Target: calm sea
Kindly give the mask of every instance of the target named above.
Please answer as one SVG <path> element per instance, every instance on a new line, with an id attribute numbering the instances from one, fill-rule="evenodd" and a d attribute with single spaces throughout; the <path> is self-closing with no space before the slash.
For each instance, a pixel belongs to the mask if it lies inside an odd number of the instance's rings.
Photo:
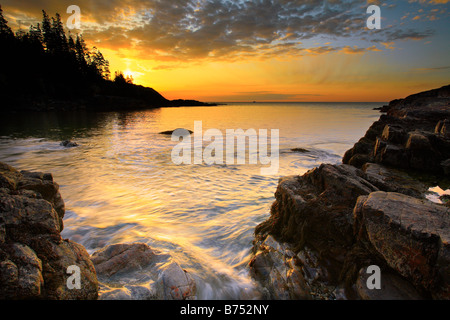
<path id="1" fill-rule="evenodd" d="M 197 280 L 200 299 L 238 299 L 253 286 L 247 270 L 255 226 L 269 217 L 279 176 L 300 175 L 323 162 L 339 163 L 345 151 L 353 146 L 380 114 L 372 109 L 384 103 L 232 103 L 223 106 L 209 107 L 166 108 L 134 112 L 89 113 L 85 112 L 23 114 L 0 118 L 0 160 L 20 169 L 51 172 L 59 185 L 66 204 L 63 236 L 84 245 L 91 253 L 109 244 L 138 241 L 148 243 L 151 247 L 168 252 Z M 177 143 L 159 132 L 179 128 L 194 129 L 194 121 L 201 121 L 204 130 L 213 128 L 225 133 L 227 129 L 279 129 L 280 154 L 278 174 L 264 176 L 260 174 L 261 164 L 207 165 L 177 165 L 172 162 L 171 151 Z M 61 140 L 75 140 L 80 147 L 66 148 L 59 146 Z M 310 152 L 293 152 L 292 148 L 304 148 Z"/>

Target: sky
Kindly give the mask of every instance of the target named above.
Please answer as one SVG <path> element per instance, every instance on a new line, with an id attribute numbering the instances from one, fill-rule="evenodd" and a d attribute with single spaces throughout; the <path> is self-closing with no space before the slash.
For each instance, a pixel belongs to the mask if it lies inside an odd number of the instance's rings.
<path id="1" fill-rule="evenodd" d="M 64 23 L 71 15 L 66 9 L 71 5 L 78 5 L 81 11 L 80 29 L 72 30 L 72 34 L 81 33 L 89 46 L 99 48 L 110 63 L 111 72 L 122 70 L 126 75 L 132 75 L 136 84 L 152 87 L 168 99 L 192 99 L 210 102 L 253 101 L 386 102 L 418 92 L 450 84 L 450 0 L 290 0 L 79 0 L 0 0 L 5 17 L 12 28 L 25 30 L 41 21 L 43 8 L 51 16 L 60 13 Z M 377 5 L 381 10 L 381 29 L 369 29 L 365 23 L 372 13 L 367 13 L 368 5 Z"/>

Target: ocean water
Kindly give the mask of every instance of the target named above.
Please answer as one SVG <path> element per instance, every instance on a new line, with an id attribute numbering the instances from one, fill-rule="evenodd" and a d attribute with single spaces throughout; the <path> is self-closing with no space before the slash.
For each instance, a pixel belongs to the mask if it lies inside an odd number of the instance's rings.
<path id="1" fill-rule="evenodd" d="M 168 253 L 196 278 L 199 299 L 229 299 L 252 298 L 251 293 L 255 285 L 247 272 L 255 226 L 269 217 L 279 176 L 300 175 L 322 163 L 340 163 L 344 153 L 358 141 L 380 114 L 373 107 L 380 107 L 384 103 L 231 103 L 223 106 L 207 107 L 166 108 L 133 112 L 91 113 L 80 111 L 61 114 L 51 113 L 21 114 L 0 118 L 0 160 L 22 170 L 50 172 L 59 185 L 66 207 L 62 236 L 83 244 L 90 254 L 109 244 L 129 242 L 145 242 L 153 248 Z M 180 128 L 194 130 L 194 121 L 202 121 L 202 130 L 217 129 L 225 135 L 227 129 L 279 129 L 279 171 L 270 175 L 261 175 L 263 164 L 173 164 L 171 150 L 179 143 L 158 132 Z M 76 141 L 80 147 L 68 148 L 60 147 L 60 141 L 69 139 Z M 309 152 L 293 152 L 292 148 L 304 148 Z"/>

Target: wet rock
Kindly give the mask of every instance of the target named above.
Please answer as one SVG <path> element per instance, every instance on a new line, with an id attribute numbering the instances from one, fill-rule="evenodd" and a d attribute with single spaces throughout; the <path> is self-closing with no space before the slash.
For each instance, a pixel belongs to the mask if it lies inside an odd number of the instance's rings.
<path id="1" fill-rule="evenodd" d="M 5 299 L 96 299 L 98 294 L 98 284 L 94 267 L 85 248 L 78 244 L 62 239 L 60 233 L 63 227 L 64 205 L 56 184 L 50 174 L 36 173 L 25 171 L 19 172 L 11 167 L 0 163 L 0 181 L 5 182 L 0 193 L 0 263 L 1 270 L 0 283 L 0 298 Z M 78 266 L 80 270 L 81 289 L 69 289 L 66 284 L 69 276 L 66 272 L 69 266 Z"/>
<path id="2" fill-rule="evenodd" d="M 188 272 L 182 269 L 179 264 L 175 262 L 172 262 L 166 266 L 163 271 L 160 275 L 157 284 L 158 289 L 157 296 L 165 300 L 196 300 L 196 286 L 194 281 Z"/>
<path id="3" fill-rule="evenodd" d="M 43 199 L 35 199 L 20 195 L 0 195 L 0 213 L 6 229 L 5 233 L 8 240 L 18 241 L 22 243 L 26 243 L 32 240 L 33 236 L 40 235 L 52 236 L 56 239 L 60 240 L 60 225 L 58 215 L 50 203 Z"/>
<path id="4" fill-rule="evenodd" d="M 178 134 L 183 136 L 189 134 L 193 134 L 194 132 L 190 130 L 181 128 L 176 128 L 178 129 L 165 131 L 159 133 L 159 134 L 166 135 L 172 135 L 174 133 Z"/>
<path id="5" fill-rule="evenodd" d="M 0 162 L 0 188 L 4 188 L 4 192 L 11 190 L 15 190 L 19 179 L 21 175 L 16 169 L 10 166 L 5 163 Z"/>
<path id="6" fill-rule="evenodd" d="M 391 192 L 396 192 L 422 199 L 425 198 L 425 193 L 427 192 L 428 188 L 426 184 L 413 178 L 407 173 L 403 171 L 391 168 L 388 168 L 382 165 L 373 163 L 367 163 L 361 168 L 366 175 L 366 179 L 380 190 Z"/>
<path id="7" fill-rule="evenodd" d="M 374 289 L 369 289 L 367 285 L 367 280 L 371 274 L 368 274 L 366 268 L 362 268 L 359 273 L 358 279 L 356 283 L 357 291 L 361 299 L 366 300 L 421 300 L 426 299 L 415 288 L 412 284 L 395 274 L 381 271 L 380 277 L 381 289 L 372 288 Z"/>
<path id="8" fill-rule="evenodd" d="M 354 167 L 347 165 L 334 165 L 322 164 L 321 166 L 309 171 L 301 177 L 297 176 L 284 177 L 280 180 L 275 196 L 276 200 L 272 205 L 270 218 L 256 227 L 255 233 L 258 239 L 262 239 L 269 233 L 281 241 L 295 244 L 293 249 L 300 250 L 305 243 L 333 260 L 342 261 L 345 254 L 352 243 L 353 217 L 352 209 L 359 195 L 366 195 L 379 189 L 363 178 L 365 173 Z"/>
<path id="9" fill-rule="evenodd" d="M 27 298 L 39 298 L 44 284 L 42 273 L 42 263 L 34 251 L 30 248 L 21 244 L 15 243 L 2 248 L 6 249 L 9 254 L 9 259 L 5 260 L 0 263 L 0 281 L 5 284 L 0 288 L 1 296 L 6 297 L 14 295 L 16 299 Z"/>
<path id="10" fill-rule="evenodd" d="M 60 227 L 60 232 L 63 228 L 63 219 L 65 212 L 65 205 L 63 200 L 59 191 L 59 185 L 53 181 L 52 175 L 48 173 L 35 172 L 23 171 L 20 172 L 21 176 L 17 180 L 17 192 L 31 198 L 44 199 L 50 203 L 57 213 Z"/>
<path id="11" fill-rule="evenodd" d="M 145 243 L 135 243 L 133 244 L 117 244 L 108 246 L 94 253 L 91 258 L 95 266 L 97 273 L 102 276 L 109 277 L 119 272 L 128 272 L 141 269 L 150 263 L 155 254 L 153 252 Z"/>
<path id="12" fill-rule="evenodd" d="M 263 242 L 258 245 L 257 252 L 252 259 L 249 264 L 250 269 L 253 277 L 259 281 L 267 291 L 267 299 L 288 300 L 292 299 L 299 300 L 308 300 L 312 298 L 309 287 L 305 280 L 303 271 L 297 262 L 298 260 L 288 246 L 280 244 L 269 235 Z"/>
<path id="13" fill-rule="evenodd" d="M 405 143 L 406 135 L 405 130 L 399 125 L 386 125 L 383 130 L 381 137 L 383 141 L 386 141 L 395 144 L 401 144 Z"/>
<path id="14" fill-rule="evenodd" d="M 96 252 L 92 256 L 92 260 L 95 266 L 101 284 L 100 299 L 105 300 L 112 300 L 116 299 L 133 300 L 157 299 L 166 300 L 189 300 L 196 299 L 197 290 L 195 282 L 189 273 L 181 268 L 179 264 L 173 260 L 171 256 L 152 249 L 147 245 L 143 243 L 132 243 L 130 244 L 120 244 L 110 245 Z"/>
<path id="15" fill-rule="evenodd" d="M 61 146 L 68 148 L 78 147 L 79 146 L 77 142 L 72 141 L 68 140 L 65 140 L 60 143 Z"/>
<path id="16" fill-rule="evenodd" d="M 361 196 L 355 207 L 355 230 L 358 230 L 358 241 L 370 244 L 383 258 L 388 266 L 410 281 L 417 287 L 423 288 L 437 298 L 450 298 L 450 284 L 449 280 L 450 260 L 450 248 L 449 244 L 450 236 L 450 223 L 449 208 L 426 200 L 421 200 L 397 193 L 375 192 L 367 196 Z"/>
<path id="17" fill-rule="evenodd" d="M 309 153 L 310 151 L 306 149 L 302 148 L 294 148 L 290 150 L 294 152 L 305 153 Z"/>
<path id="18" fill-rule="evenodd" d="M 401 146 L 381 142 L 378 139 L 375 148 L 375 152 L 374 156 L 376 161 L 380 163 L 398 168 L 408 168 L 408 156 L 405 149 Z"/>
<path id="19" fill-rule="evenodd" d="M 19 271 L 17 265 L 9 259 L 3 259 L 0 263 L 0 282 L 2 285 L 0 288 L 0 296 L 4 299 L 10 297 L 16 297 L 20 298 L 21 294 L 20 292 L 17 292 L 17 284 L 19 275 Z"/>
<path id="20" fill-rule="evenodd" d="M 98 283 L 95 269 L 85 248 L 81 245 L 68 240 L 63 240 L 58 243 L 51 241 L 44 241 L 39 244 L 34 244 L 34 249 L 37 253 L 38 257 L 42 260 L 43 266 L 43 271 L 46 299 L 67 300 L 95 300 L 98 296 Z M 80 289 L 71 289 L 66 285 L 70 275 L 67 271 L 69 266 L 75 266 L 79 268 L 80 272 Z"/>
<path id="21" fill-rule="evenodd" d="M 380 136 L 384 129 L 388 120 L 385 120 L 388 116 L 382 116 L 379 121 L 374 122 L 371 126 L 366 132 L 365 136 L 360 139 L 353 147 L 345 152 L 343 159 L 343 163 L 352 165 L 359 168 L 365 163 L 374 161 L 374 152 L 375 144 L 377 140 Z M 366 162 L 361 160 L 366 159 Z"/>
<path id="22" fill-rule="evenodd" d="M 404 149 L 408 152 L 409 162 L 409 167 L 413 169 L 419 170 L 425 167 L 434 167 L 438 168 L 441 160 L 440 155 L 438 151 L 434 149 L 427 135 L 419 132 L 410 132 Z"/>

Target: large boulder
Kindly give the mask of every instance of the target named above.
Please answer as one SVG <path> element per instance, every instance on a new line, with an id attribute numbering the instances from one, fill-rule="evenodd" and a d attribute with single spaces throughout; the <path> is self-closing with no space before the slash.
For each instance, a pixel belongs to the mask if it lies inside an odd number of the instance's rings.
<path id="1" fill-rule="evenodd" d="M 271 208 L 271 215 L 269 219 L 256 227 L 255 233 L 258 239 L 262 239 L 269 233 L 282 242 L 295 243 L 294 249 L 299 251 L 306 243 L 329 259 L 342 262 L 347 251 L 352 244 L 353 217 L 352 210 L 357 198 L 361 195 L 366 195 L 379 189 L 364 178 L 364 172 L 354 167 L 347 165 L 335 165 L 323 164 L 317 168 L 309 171 L 302 176 L 293 176 L 281 178 L 275 195 L 276 199 Z"/>
<path id="2" fill-rule="evenodd" d="M 436 288 L 437 282 L 430 284 L 417 282 L 419 275 L 424 279 L 446 279 L 447 251 L 445 250 L 438 256 L 429 255 L 429 262 L 416 272 L 416 279 L 413 272 L 408 276 L 402 269 L 408 265 L 403 259 L 393 263 L 392 256 L 388 259 L 385 254 L 394 252 L 389 246 L 412 245 L 413 239 L 408 235 L 400 239 L 400 244 L 393 241 L 399 231 L 392 231 L 392 238 L 388 237 L 389 228 L 383 228 L 382 224 L 378 221 L 372 223 L 360 213 L 368 210 L 363 204 L 370 207 L 376 205 L 385 206 L 373 210 L 374 217 L 386 212 L 386 221 L 392 224 L 395 220 L 388 210 L 401 215 L 401 221 L 415 221 L 419 231 L 427 222 L 429 227 L 435 225 L 445 229 L 448 218 L 447 207 L 432 203 L 424 198 L 429 186 L 425 183 L 418 181 L 405 172 L 373 163 L 366 163 L 361 170 L 349 165 L 333 165 L 323 164 L 301 176 L 292 176 L 281 178 L 275 195 L 276 200 L 272 205 L 270 218 L 256 227 L 253 256 L 249 265 L 252 276 L 267 289 L 267 297 L 275 299 L 334 299 L 345 298 L 368 299 L 413 299 L 427 297 L 446 298 L 446 288 Z M 379 265 L 387 279 L 394 279 L 392 285 L 384 285 L 384 289 L 376 294 L 361 286 L 362 281 L 360 270 L 372 264 Z M 366 230 L 374 230 L 375 226 L 381 228 L 376 235 L 380 238 L 378 247 L 371 242 L 376 236 Z M 412 224 L 408 224 L 403 231 L 417 233 Z M 433 243 L 434 249 L 445 246 L 446 241 Z M 436 211 L 438 216 L 422 214 L 427 210 Z M 416 290 L 409 295 L 405 294 L 411 286 Z M 425 244 L 435 236 L 424 236 Z M 416 252 L 410 251 L 416 259 L 421 259 Z M 407 258 L 401 251 L 397 258 Z M 382 195 L 391 195 L 382 199 L 377 199 Z M 381 250 L 383 246 L 388 248 L 385 253 Z M 439 237 L 444 237 L 441 229 Z M 362 199 L 371 199 L 367 203 Z M 287 275 L 296 275 L 293 279 Z"/>
<path id="3" fill-rule="evenodd" d="M 366 179 L 380 190 L 384 191 L 401 193 L 407 195 L 422 199 L 424 199 L 429 187 L 427 184 L 411 177 L 408 173 L 404 171 L 386 167 L 382 165 L 374 163 L 366 163 L 362 168 L 362 170 L 365 174 Z"/>
<path id="4" fill-rule="evenodd" d="M 380 190 L 364 178 L 366 173 L 350 165 L 335 165 L 323 164 L 317 168 L 309 171 L 302 176 L 293 176 L 281 178 L 275 195 L 276 200 L 272 205 L 270 218 L 255 228 L 254 255 L 249 267 L 253 276 L 268 289 L 269 296 L 276 299 L 285 299 L 313 297 L 331 298 L 338 295 L 332 291 L 338 290 L 342 270 L 348 253 L 351 249 L 354 241 L 353 230 L 353 206 L 359 196 Z M 289 250 L 280 250 L 274 241 L 287 244 Z M 294 278 L 287 277 L 288 273 Z M 303 279 L 307 281 L 305 287 Z M 283 287 L 286 291 L 283 295 Z"/>
<path id="5" fill-rule="evenodd" d="M 354 210 L 355 220 L 355 229 L 359 241 L 368 243 L 386 262 L 388 266 L 410 281 L 416 286 L 430 293 L 436 298 L 450 298 L 450 215 L 450 209 L 442 205 L 396 193 L 388 192 L 374 192 L 367 196 L 361 196 L 358 200 Z"/>

